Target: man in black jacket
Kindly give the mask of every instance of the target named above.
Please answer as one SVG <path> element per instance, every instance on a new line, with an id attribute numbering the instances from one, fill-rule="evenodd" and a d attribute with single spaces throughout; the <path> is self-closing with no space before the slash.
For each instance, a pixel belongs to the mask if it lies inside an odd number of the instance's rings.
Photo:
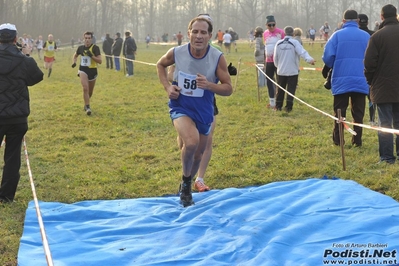
<path id="1" fill-rule="evenodd" d="M 374 33 L 371 37 L 365 54 L 364 63 L 364 73 L 370 88 L 370 97 L 372 102 L 377 105 L 378 119 L 378 126 L 386 128 L 399 130 L 399 81 L 398 77 L 399 69 L 399 54 L 397 51 L 399 40 L 399 23 L 397 19 L 397 8 L 391 4 L 387 4 L 381 8 L 381 16 L 382 22 L 379 30 Z M 395 147 L 396 151 L 394 151 L 394 135 L 390 132 L 378 131 L 378 138 L 380 162 L 394 164 L 399 155 L 399 135 L 395 135 Z"/>
<path id="2" fill-rule="evenodd" d="M 120 55 L 122 50 L 123 40 L 120 36 L 120 32 L 116 33 L 114 42 L 113 42 L 111 50 L 113 57 L 114 55 L 115 71 L 120 71 Z"/>
<path id="3" fill-rule="evenodd" d="M 30 113 L 28 86 L 32 86 L 43 80 L 43 73 L 37 65 L 34 59 L 25 55 L 29 52 L 24 50 L 24 46 L 21 51 L 16 47 L 17 37 L 17 30 L 14 24 L 7 23 L 0 25 L 0 143 L 5 138 L 4 165 L 0 191 L 0 203 L 13 202 L 20 177 L 21 153 L 22 140 L 28 128 L 28 117 Z"/>
<path id="4" fill-rule="evenodd" d="M 106 36 L 103 42 L 102 48 L 106 58 L 106 68 L 109 69 L 113 69 L 113 63 L 111 50 L 114 40 L 110 37 L 109 33 L 106 33 Z"/>
<path id="5" fill-rule="evenodd" d="M 127 71 L 126 77 L 130 77 L 133 76 L 134 72 L 133 60 L 135 60 L 135 56 L 137 48 L 135 41 L 131 36 L 131 32 L 130 31 L 126 31 L 125 34 L 125 40 L 123 48 L 123 55 L 124 55 L 126 59 L 126 63 Z"/>

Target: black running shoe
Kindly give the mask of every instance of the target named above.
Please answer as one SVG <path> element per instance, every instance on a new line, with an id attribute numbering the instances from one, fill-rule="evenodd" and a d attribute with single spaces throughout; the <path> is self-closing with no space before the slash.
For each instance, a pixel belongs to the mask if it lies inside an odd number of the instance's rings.
<path id="1" fill-rule="evenodd" d="M 192 185 L 192 181 L 191 177 L 187 178 L 183 178 L 179 188 L 180 202 L 183 206 L 183 207 L 187 207 L 193 205 L 194 203 L 194 202 L 192 198 L 192 193 L 191 189 Z"/>
<path id="2" fill-rule="evenodd" d="M 85 111 L 87 115 L 91 115 L 92 113 L 92 112 L 89 105 L 85 105 L 84 107 L 84 111 Z"/>

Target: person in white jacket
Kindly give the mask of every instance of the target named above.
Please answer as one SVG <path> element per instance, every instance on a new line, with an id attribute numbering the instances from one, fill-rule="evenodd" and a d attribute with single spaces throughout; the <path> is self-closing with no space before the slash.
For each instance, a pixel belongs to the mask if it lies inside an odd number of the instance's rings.
<path id="1" fill-rule="evenodd" d="M 314 65 L 315 61 L 297 40 L 293 38 L 294 28 L 290 26 L 284 28 L 285 35 L 286 35 L 284 39 L 278 41 L 274 49 L 274 63 L 277 69 L 277 83 L 281 88 L 277 88 L 276 99 L 276 105 L 275 110 L 281 112 L 284 100 L 285 92 L 282 88 L 286 89 L 290 94 L 295 95 L 296 88 L 298 83 L 299 68 L 300 56 L 309 64 Z M 294 98 L 287 94 L 286 105 L 283 109 L 287 112 L 292 111 Z"/>

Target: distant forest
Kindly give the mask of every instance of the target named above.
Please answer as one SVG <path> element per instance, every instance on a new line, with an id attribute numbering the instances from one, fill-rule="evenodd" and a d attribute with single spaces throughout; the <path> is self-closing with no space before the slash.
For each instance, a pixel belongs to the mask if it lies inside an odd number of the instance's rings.
<path id="1" fill-rule="evenodd" d="M 93 31 L 98 39 L 106 33 L 110 33 L 112 38 L 118 32 L 131 31 L 136 40 L 143 42 L 148 33 L 155 41 L 166 32 L 170 36 L 180 31 L 185 35 L 188 23 L 192 18 L 201 13 L 210 13 L 214 23 L 214 34 L 219 28 L 223 31 L 231 27 L 239 34 L 240 38 L 246 38 L 249 31 L 257 26 L 265 27 L 266 15 L 275 15 L 278 27 L 282 28 L 288 25 L 302 28 L 304 32 L 312 25 L 318 30 L 327 20 L 333 29 L 342 19 L 343 12 L 347 9 L 354 9 L 369 16 L 369 28 L 374 29 L 374 21 L 380 21 L 380 11 L 382 6 L 389 3 L 398 7 L 399 1 L 363 0 L 278 0 L 271 1 L 260 0 L 122 0 L 0 0 L 0 23 L 10 22 L 16 25 L 20 36 L 24 33 L 30 34 L 34 39 L 39 35 L 43 35 L 45 39 L 49 33 L 53 34 L 55 39 L 59 39 L 64 43 L 69 43 L 72 37 L 76 40 L 82 37 L 83 31 Z"/>

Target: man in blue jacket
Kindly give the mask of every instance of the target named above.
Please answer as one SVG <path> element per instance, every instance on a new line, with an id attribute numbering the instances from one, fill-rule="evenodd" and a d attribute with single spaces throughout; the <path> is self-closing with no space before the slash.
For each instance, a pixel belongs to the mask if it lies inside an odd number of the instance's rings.
<path id="1" fill-rule="evenodd" d="M 358 23 L 358 13 L 354 10 L 345 10 L 342 29 L 335 31 L 326 44 L 322 58 L 326 66 L 333 68 L 331 82 L 332 88 L 331 90 L 334 97 L 333 107 L 335 116 L 337 117 L 337 110 L 341 108 L 341 113 L 342 117 L 346 118 L 346 110 L 349 104 L 349 99 L 351 104 L 351 111 L 354 122 L 362 124 L 365 111 L 365 101 L 366 97 L 369 92 L 369 88 L 363 73 L 364 66 L 363 62 L 365 52 L 370 36 L 368 33 L 360 29 Z M 352 137 L 352 144 L 358 147 L 362 146 L 362 127 L 354 126 L 354 130 L 357 134 Z M 340 145 L 339 124 L 334 121 L 333 139 L 334 145 Z"/>

